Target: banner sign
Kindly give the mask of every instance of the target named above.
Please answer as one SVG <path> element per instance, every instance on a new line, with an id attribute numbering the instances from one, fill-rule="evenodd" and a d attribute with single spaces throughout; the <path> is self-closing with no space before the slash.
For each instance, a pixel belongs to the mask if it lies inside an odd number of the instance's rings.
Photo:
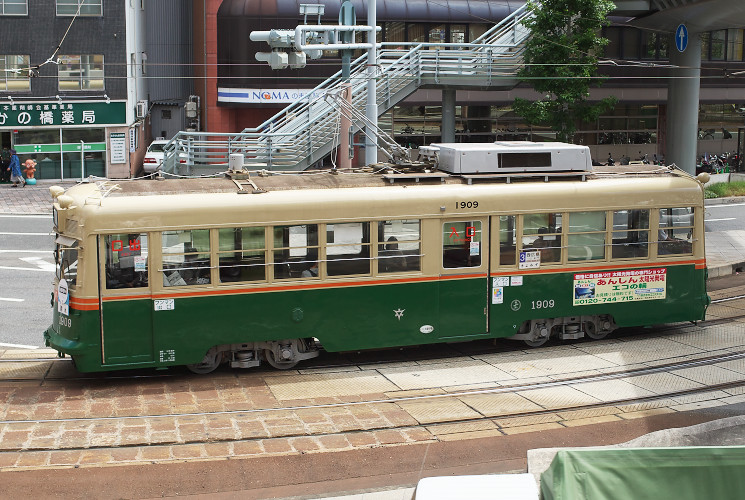
<path id="1" fill-rule="evenodd" d="M 257 104 L 259 103 L 266 104 L 288 104 L 300 99 L 313 99 L 322 97 L 323 93 L 319 92 L 314 93 L 312 89 L 278 89 L 274 88 L 266 89 L 249 89 L 227 88 L 218 88 L 218 102 L 227 102 Z"/>
<path id="2" fill-rule="evenodd" d="M 664 299 L 666 296 L 666 268 L 650 269 L 574 274 L 573 306 L 582 305 Z"/>
<path id="3" fill-rule="evenodd" d="M 108 102 L 97 101 L 68 103 L 55 101 L 49 102 L 24 102 L 4 103 L 0 104 L 0 127 L 9 127 L 16 128 L 78 126 L 124 125 L 126 121 L 126 101 Z"/>

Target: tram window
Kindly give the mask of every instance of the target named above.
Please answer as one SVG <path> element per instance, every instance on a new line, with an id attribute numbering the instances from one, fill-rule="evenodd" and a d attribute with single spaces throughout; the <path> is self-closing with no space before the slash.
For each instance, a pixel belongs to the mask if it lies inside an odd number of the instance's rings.
<path id="1" fill-rule="evenodd" d="M 443 241 L 443 268 L 452 268 L 479 267 L 481 264 L 481 248 L 482 234 L 480 221 L 459 221 L 455 222 L 444 222 L 443 227 L 442 239 Z"/>
<path id="2" fill-rule="evenodd" d="M 378 222 L 378 273 L 385 273 L 411 271 L 419 271 L 421 255 L 420 220 L 390 220 Z"/>
<path id="3" fill-rule="evenodd" d="M 58 257 L 57 276 L 58 279 L 66 279 L 68 286 L 75 286 L 76 284 L 78 265 L 78 241 L 76 240 L 69 246 L 58 245 L 56 253 Z"/>
<path id="4" fill-rule="evenodd" d="M 671 254 L 692 254 L 693 242 L 694 216 L 694 207 L 682 207 L 680 208 L 668 208 L 660 209 L 659 214 L 658 247 L 658 255 Z"/>
<path id="5" fill-rule="evenodd" d="M 318 256 L 318 225 L 314 224 L 302 225 L 274 226 L 273 231 L 274 253 L 274 275 L 276 279 L 301 278 L 315 278 L 319 277 Z"/>
<path id="6" fill-rule="evenodd" d="M 266 260 L 265 227 L 239 227 L 237 228 L 222 228 L 218 230 L 218 238 L 219 242 L 218 259 L 219 278 L 221 283 L 244 281 L 261 281 L 266 279 Z"/>
<path id="7" fill-rule="evenodd" d="M 516 233 L 515 216 L 499 216 L 499 229 L 500 247 L 499 266 L 514 266 L 516 262 L 516 245 L 517 237 Z"/>
<path id="8" fill-rule="evenodd" d="M 106 235 L 104 239 L 106 258 L 105 266 L 106 288 L 111 289 L 148 287 L 148 233 L 119 233 Z"/>
<path id="9" fill-rule="evenodd" d="M 606 212 L 602 211 L 590 211 L 586 212 L 574 212 L 569 214 L 568 261 L 604 260 L 605 256 L 606 228 Z"/>
<path id="10" fill-rule="evenodd" d="M 540 251 L 540 259 L 541 264 L 550 263 L 557 263 L 561 262 L 561 249 L 562 245 L 561 236 L 562 213 L 538 213 L 523 215 L 522 251 L 531 251 L 536 250 Z"/>
<path id="11" fill-rule="evenodd" d="M 613 212 L 612 259 L 637 258 L 648 258 L 649 227 L 649 210 L 622 210 Z"/>
<path id="12" fill-rule="evenodd" d="M 354 275 L 370 275 L 370 231 L 368 222 L 330 224 L 326 225 L 328 242 L 326 246 L 327 270 L 328 276 Z"/>
<path id="13" fill-rule="evenodd" d="M 202 229 L 200 230 L 186 230 L 166 231 L 162 232 L 162 261 L 163 285 L 167 287 L 175 286 L 210 284 L 211 280 L 210 275 L 210 253 L 209 230 Z"/>

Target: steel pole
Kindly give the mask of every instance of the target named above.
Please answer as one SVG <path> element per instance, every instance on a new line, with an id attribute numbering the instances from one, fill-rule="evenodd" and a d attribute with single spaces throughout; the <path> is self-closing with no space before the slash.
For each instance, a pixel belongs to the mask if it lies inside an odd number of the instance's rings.
<path id="1" fill-rule="evenodd" d="M 377 62 L 376 33 L 375 29 L 377 25 L 376 12 L 376 0 L 368 0 L 368 25 L 373 28 L 368 34 L 368 42 L 371 46 L 368 50 L 367 87 L 366 116 L 369 122 L 373 125 L 368 132 L 365 142 L 365 165 L 377 163 L 377 136 L 378 110 L 376 96 L 376 76 Z"/>

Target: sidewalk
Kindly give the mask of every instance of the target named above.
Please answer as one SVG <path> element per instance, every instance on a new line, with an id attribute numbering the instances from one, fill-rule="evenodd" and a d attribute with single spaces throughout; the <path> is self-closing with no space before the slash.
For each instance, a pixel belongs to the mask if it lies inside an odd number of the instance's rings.
<path id="1" fill-rule="evenodd" d="M 706 254 L 709 277 L 713 278 L 733 274 L 745 270 L 745 229 L 706 233 Z M 58 185 L 67 188 L 77 183 L 77 181 L 49 181 L 41 180 L 35 185 L 13 188 L 11 184 L 0 184 L 0 214 L 28 215 L 33 214 L 51 214 L 51 197 L 49 193 L 49 186 Z M 745 197 L 735 197 L 719 199 L 706 200 L 706 206 L 745 202 Z"/>

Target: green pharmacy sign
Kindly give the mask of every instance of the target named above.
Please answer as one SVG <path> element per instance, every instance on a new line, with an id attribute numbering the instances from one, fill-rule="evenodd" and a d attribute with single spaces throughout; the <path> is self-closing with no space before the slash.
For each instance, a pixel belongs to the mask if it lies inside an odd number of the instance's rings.
<path id="1" fill-rule="evenodd" d="M 84 152 L 95 152 L 106 151 L 106 143 L 102 142 L 96 142 L 94 143 L 73 143 L 53 144 L 29 145 L 16 145 L 14 147 L 19 154 L 50 153 L 56 153 L 81 152 L 81 147 Z"/>
<path id="2" fill-rule="evenodd" d="M 126 101 L 98 102 L 75 102 L 69 103 L 54 101 L 50 102 L 17 102 L 0 104 L 0 127 L 24 128 L 31 127 L 99 126 L 106 125 L 124 125 L 126 121 Z"/>

